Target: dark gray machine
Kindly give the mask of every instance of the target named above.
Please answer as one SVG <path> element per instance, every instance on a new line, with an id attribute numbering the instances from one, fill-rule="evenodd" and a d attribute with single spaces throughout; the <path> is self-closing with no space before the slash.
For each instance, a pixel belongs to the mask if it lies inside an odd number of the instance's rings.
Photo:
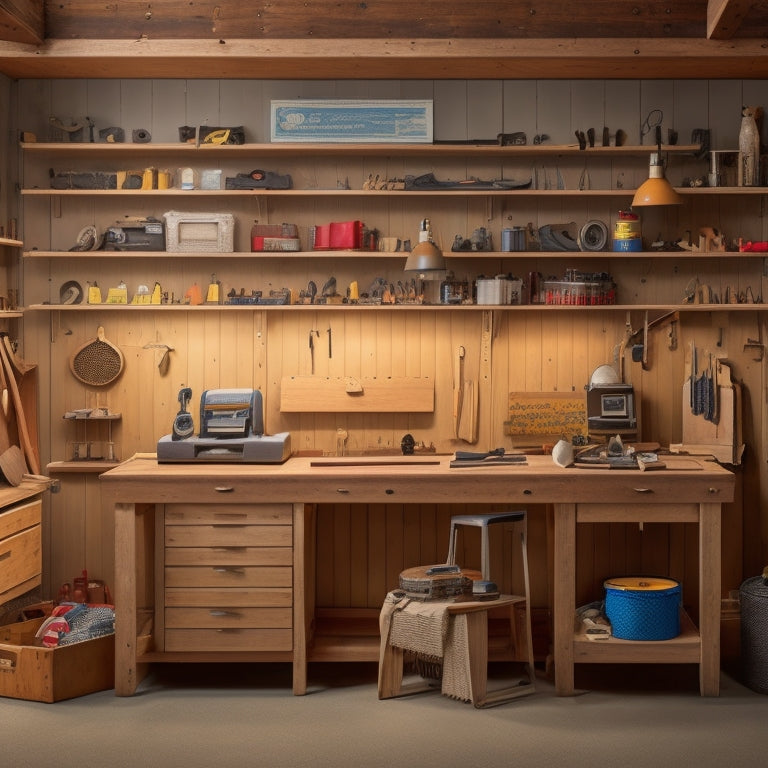
<path id="1" fill-rule="evenodd" d="M 190 388 L 183 388 L 179 394 L 180 409 L 175 418 L 171 434 L 161 437 L 157 445 L 158 463 L 183 463 L 196 462 L 229 463 L 283 463 L 291 456 L 290 433 L 284 432 L 269 436 L 264 434 L 262 394 L 259 390 L 245 389 L 222 389 L 206 390 L 200 400 L 199 435 L 194 435 L 193 418 L 186 408 L 192 393 Z"/>
<path id="2" fill-rule="evenodd" d="M 590 384 L 587 391 L 587 404 L 588 430 L 590 434 L 631 434 L 637 432 L 638 427 L 635 409 L 634 391 L 631 384 Z"/>

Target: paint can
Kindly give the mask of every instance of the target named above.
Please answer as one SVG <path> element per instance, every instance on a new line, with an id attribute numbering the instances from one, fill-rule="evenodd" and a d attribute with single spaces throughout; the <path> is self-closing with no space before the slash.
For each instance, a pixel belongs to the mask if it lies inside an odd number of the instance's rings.
<path id="1" fill-rule="evenodd" d="M 613 250 L 620 252 L 633 252 L 642 251 L 641 227 L 639 217 L 634 213 L 627 211 L 619 211 L 618 218 L 614 225 Z"/>

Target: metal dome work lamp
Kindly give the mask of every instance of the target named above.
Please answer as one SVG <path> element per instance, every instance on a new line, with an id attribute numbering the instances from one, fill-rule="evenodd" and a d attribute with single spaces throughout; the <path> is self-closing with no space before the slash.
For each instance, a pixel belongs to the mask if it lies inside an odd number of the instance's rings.
<path id="1" fill-rule="evenodd" d="M 664 167 L 661 157 L 661 127 L 656 125 L 656 134 L 657 152 L 650 154 L 649 178 L 637 189 L 630 207 L 679 205 L 683 200 L 664 176 Z"/>
<path id="2" fill-rule="evenodd" d="M 446 261 L 440 248 L 434 243 L 429 219 L 422 219 L 418 244 L 410 251 L 403 271 L 417 273 L 421 280 L 441 280 L 445 277 L 446 269 Z"/>

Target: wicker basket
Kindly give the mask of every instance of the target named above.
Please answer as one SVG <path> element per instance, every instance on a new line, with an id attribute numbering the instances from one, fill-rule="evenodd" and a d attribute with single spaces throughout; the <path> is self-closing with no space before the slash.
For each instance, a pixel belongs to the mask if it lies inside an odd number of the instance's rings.
<path id="1" fill-rule="evenodd" d="M 754 691 L 761 693 L 768 693 L 768 585 L 763 577 L 759 576 L 745 580 L 739 589 L 741 617 L 741 654 L 743 682 Z"/>

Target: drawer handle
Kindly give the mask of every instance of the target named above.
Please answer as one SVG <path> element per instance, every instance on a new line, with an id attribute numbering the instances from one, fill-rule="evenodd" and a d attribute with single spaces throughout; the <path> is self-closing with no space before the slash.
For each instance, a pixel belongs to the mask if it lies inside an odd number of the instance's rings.
<path id="1" fill-rule="evenodd" d="M 0 554 L 0 561 L 3 560 L 7 559 L 11 556 L 12 552 L 10 550 Z"/>
<path id="2" fill-rule="evenodd" d="M 337 493 L 342 494 L 348 494 L 350 493 L 349 489 L 343 488 L 338 488 L 337 491 Z"/>
<path id="3" fill-rule="evenodd" d="M 246 551 L 247 547 L 243 546 L 220 546 L 216 547 L 211 547 L 212 551 L 219 552 L 242 552 Z"/>
<path id="4" fill-rule="evenodd" d="M 244 575 L 245 571 L 241 568 L 219 566 L 213 568 L 214 572 L 219 573 L 231 573 L 237 575 Z"/>
<path id="5" fill-rule="evenodd" d="M 216 518 L 226 518 L 224 519 L 236 518 L 240 519 L 243 518 L 247 518 L 248 514 L 245 512 L 239 513 L 229 512 L 224 513 L 215 513 L 214 516 Z"/>
<path id="6" fill-rule="evenodd" d="M 234 487 L 232 486 L 216 486 L 214 490 L 218 493 L 230 493 L 234 491 Z"/>
<path id="7" fill-rule="evenodd" d="M 221 609 L 209 610 L 209 615 L 213 617 L 241 617 L 241 613 L 234 611 L 230 611 Z"/>
<path id="8" fill-rule="evenodd" d="M 714 488 L 709 488 L 708 491 L 708 493 L 713 494 L 718 494 L 720 493 L 720 489 Z"/>
<path id="9" fill-rule="evenodd" d="M 218 523 L 212 523 L 211 526 L 213 528 L 238 529 L 248 527 L 247 525 L 243 524 Z"/>
<path id="10" fill-rule="evenodd" d="M 633 490 L 638 493 L 645 494 L 651 494 L 654 492 L 653 489 L 649 488 L 634 488 Z"/>

